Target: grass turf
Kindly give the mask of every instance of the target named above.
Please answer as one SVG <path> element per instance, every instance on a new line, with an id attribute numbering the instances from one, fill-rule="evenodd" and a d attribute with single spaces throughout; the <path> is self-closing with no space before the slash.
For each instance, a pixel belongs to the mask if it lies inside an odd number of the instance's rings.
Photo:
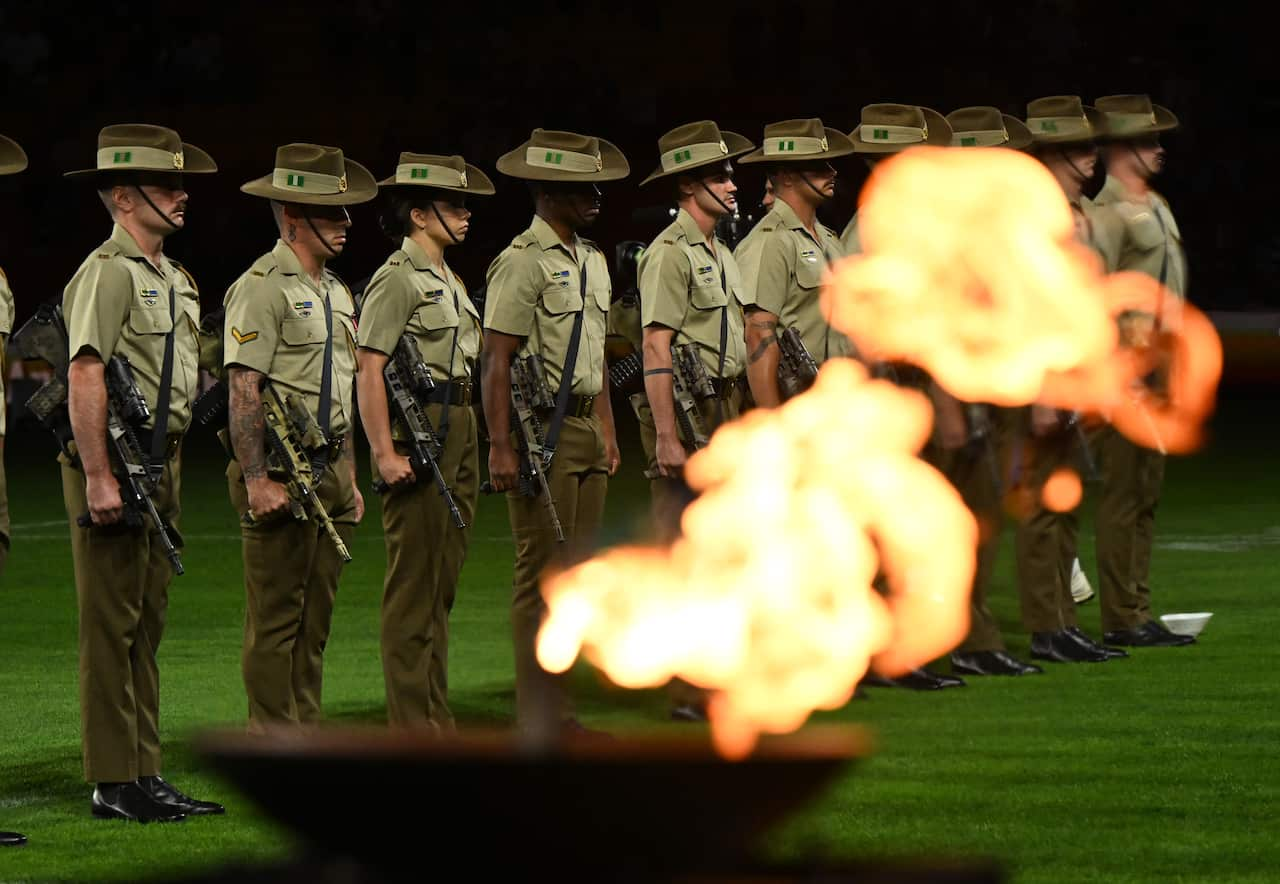
<path id="1" fill-rule="evenodd" d="M 1268 402 L 1243 398 L 1223 405 L 1207 452 L 1170 463 L 1153 570 L 1159 611 L 1215 611 L 1198 647 L 1134 651 L 1132 659 L 1099 665 L 1050 666 L 1047 676 L 1015 680 L 971 678 L 968 688 L 928 695 L 885 689 L 817 720 L 861 722 L 873 730 L 878 750 L 774 835 L 771 849 L 786 858 L 946 855 L 998 857 L 1017 882 L 1273 881 L 1280 866 L 1280 844 L 1273 838 L 1280 783 L 1274 750 L 1280 735 L 1270 637 L 1280 633 L 1280 610 L 1266 602 L 1280 539 L 1280 480 L 1271 468 L 1274 447 L 1257 423 Z M 161 658 L 166 774 L 188 793 L 225 801 L 229 815 L 171 826 L 143 826 L 92 820 L 80 772 L 75 599 L 60 491 L 46 436 L 19 429 L 7 443 L 14 547 L 0 590 L 0 824 L 31 836 L 26 848 L 0 850 L 0 880 L 146 879 L 234 861 L 272 861 L 290 853 L 292 838 L 203 768 L 187 742 L 202 727 L 242 724 L 246 706 L 238 667 L 243 609 L 238 537 L 215 446 L 197 437 L 189 446 L 184 483 L 187 576 L 174 580 Z M 462 725 L 506 725 L 513 715 L 512 665 L 507 616 L 512 551 L 501 501 L 482 500 L 453 622 L 452 705 Z M 344 576 L 326 659 L 325 712 L 337 722 L 378 722 L 384 711 L 377 641 L 383 555 L 376 501 L 352 548 L 355 559 Z M 580 677 L 579 710 L 587 724 L 614 729 L 667 727 L 663 693 L 622 694 Z M 610 486 L 607 535 L 621 541 L 636 527 L 647 500 L 632 446 L 622 476 Z M 1011 535 L 1006 534 L 992 602 L 1014 653 L 1026 654 L 1013 589 Z M 1092 574 L 1091 524 L 1086 513 L 1080 553 Z M 1098 631 L 1096 601 L 1081 611 L 1085 629 Z"/>

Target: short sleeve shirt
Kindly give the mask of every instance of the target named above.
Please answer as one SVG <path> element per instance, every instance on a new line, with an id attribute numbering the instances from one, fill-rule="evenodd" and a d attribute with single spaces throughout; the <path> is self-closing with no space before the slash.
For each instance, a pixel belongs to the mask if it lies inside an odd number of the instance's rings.
<path id="1" fill-rule="evenodd" d="M 831 265 L 845 253 L 833 231 L 816 222 L 817 239 L 809 232 L 789 205 L 779 198 L 770 211 L 738 246 L 735 255 L 742 274 L 744 307 L 757 307 L 777 316 L 782 326 L 796 328 L 812 358 L 820 363 L 829 358 L 848 356 L 853 350 L 844 334 L 832 328 L 821 303 L 822 287 Z"/>
<path id="2" fill-rule="evenodd" d="M 391 356 L 403 333 L 412 335 L 424 361 L 437 381 L 470 379 L 481 344 L 481 329 L 479 316 L 462 283 L 447 266 L 434 264 L 418 244 L 406 237 L 401 247 L 374 273 L 366 287 L 361 313 L 359 346 Z"/>
<path id="3" fill-rule="evenodd" d="M 153 265 L 124 227 L 115 224 L 111 237 L 86 258 L 64 290 L 62 307 L 69 338 L 70 357 L 93 352 L 105 362 L 114 356 L 127 357 L 138 387 L 154 413 L 157 403 L 167 337 L 173 331 L 174 350 L 167 432 L 184 432 L 190 423 L 191 403 L 199 382 L 198 354 L 199 294 L 192 278 L 177 262 L 164 256 L 159 266 Z M 170 292 L 175 305 L 170 315 Z"/>
<path id="4" fill-rule="evenodd" d="M 675 221 L 659 234 L 642 255 L 638 267 L 642 325 L 662 325 L 675 331 L 675 344 L 692 343 L 697 345 L 701 361 L 711 376 L 737 377 L 746 371 L 743 315 L 741 304 L 742 279 L 731 250 L 722 240 L 716 239 L 714 252 L 690 215 L 681 208 Z M 719 371 L 722 326 L 726 335 L 723 374 Z"/>
<path id="5" fill-rule="evenodd" d="M 14 315 L 14 299 L 5 274 L 0 270 L 0 366 L 5 361 L 3 357 L 5 353 L 4 345 L 12 331 Z M 5 386 L 7 379 L 0 371 L 0 436 L 5 435 L 6 427 L 7 396 Z"/>
<path id="6" fill-rule="evenodd" d="M 575 257 L 545 220 L 535 215 L 530 228 L 520 235 L 491 263 L 487 275 L 485 328 L 524 339 L 517 353 L 522 357 L 535 354 L 541 356 L 550 388 L 557 391 L 564 371 L 576 313 L 583 311 L 582 329 L 576 363 L 570 370 L 572 395 L 596 395 L 603 388 L 604 348 L 611 291 L 608 264 L 602 252 L 593 243 L 574 236 Z"/>
<path id="7" fill-rule="evenodd" d="M 1146 197 L 1130 194 L 1118 179 L 1108 176 L 1104 185 L 1093 201 L 1097 207 L 1111 211 L 1120 221 L 1116 271 L 1139 271 L 1159 280 L 1163 272 L 1165 286 L 1179 298 L 1186 298 L 1188 285 L 1187 266 L 1180 231 L 1166 200 L 1153 191 Z"/>
<path id="8" fill-rule="evenodd" d="M 242 366 L 265 374 L 282 394 L 301 395 L 308 409 L 318 419 L 326 340 L 325 301 L 330 304 L 332 315 L 332 346 L 330 434 L 338 437 L 352 429 L 352 390 L 356 365 L 356 330 L 354 300 L 344 283 L 326 268 L 319 283 L 306 274 L 288 244 L 279 240 L 272 251 L 262 256 L 230 288 L 225 296 L 224 367 Z"/>

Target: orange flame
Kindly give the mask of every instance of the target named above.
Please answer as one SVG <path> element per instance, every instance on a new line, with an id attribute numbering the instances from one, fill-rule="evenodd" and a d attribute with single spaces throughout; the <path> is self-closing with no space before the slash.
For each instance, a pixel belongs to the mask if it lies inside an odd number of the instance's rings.
<path id="1" fill-rule="evenodd" d="M 939 474 L 914 456 L 928 437 L 932 412 L 923 395 L 870 379 L 862 366 L 850 360 L 828 362 L 812 390 L 777 409 L 753 411 L 716 433 L 710 446 L 691 458 L 685 478 L 701 495 L 685 511 L 682 536 L 669 550 L 619 548 L 552 579 L 543 587 L 551 610 L 538 639 L 538 659 L 547 670 L 564 671 L 581 651 L 622 687 L 657 686 L 674 677 L 719 690 L 710 707 L 713 737 L 722 753 L 737 758 L 751 749 L 758 733 L 794 731 L 814 709 L 836 708 L 847 702 L 874 654 L 878 670 L 897 673 L 958 644 L 968 629 L 968 586 L 974 566 L 977 524 L 956 493 Z M 871 584 L 882 570 L 890 588 L 886 599 Z"/>
<path id="2" fill-rule="evenodd" d="M 761 733 L 793 731 L 814 711 L 843 705 L 869 666 L 892 675 L 944 654 L 965 636 L 978 526 L 946 479 L 914 456 L 928 436 L 932 414 L 923 395 L 869 379 L 861 365 L 846 359 L 826 362 L 813 389 L 776 409 L 758 410 L 723 428 L 687 463 L 686 480 L 701 494 L 683 515 L 682 536 L 668 549 L 617 548 L 544 582 L 549 614 L 538 637 L 538 660 L 550 671 L 564 671 L 582 653 L 623 687 L 659 686 L 674 677 L 715 690 L 709 710 L 714 744 L 730 758 L 748 753 Z M 1132 273 L 1105 277 L 1093 253 L 1074 242 L 1072 213 L 1054 179 L 1038 162 L 1010 150 L 915 148 L 878 166 L 865 192 L 858 222 L 866 255 L 843 261 L 823 294 L 824 307 L 870 360 L 915 362 L 959 399 L 1015 406 L 1033 402 L 1108 415 L 1128 435 L 1180 451 L 1195 443 L 1221 369 L 1221 348 L 1209 322 L 1189 306 L 1155 338 L 1163 345 L 1121 348 L 1114 315 L 1131 308 L 1166 317 L 1164 290 Z M 1171 348 L 1176 356 L 1166 398 L 1152 398 L 1140 381 Z M 1051 500 L 1067 508 L 1080 498 L 1078 476 L 1057 476 Z"/>

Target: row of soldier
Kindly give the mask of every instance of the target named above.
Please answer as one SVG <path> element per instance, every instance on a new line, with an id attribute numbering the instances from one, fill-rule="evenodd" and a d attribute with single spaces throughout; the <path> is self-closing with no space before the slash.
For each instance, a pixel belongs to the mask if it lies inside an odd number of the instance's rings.
<path id="1" fill-rule="evenodd" d="M 157 659 L 173 562 L 163 529 L 178 525 L 181 453 L 202 366 L 221 378 L 227 395 L 228 488 L 241 528 L 247 606 L 242 663 L 251 732 L 318 722 L 324 655 L 344 553 L 365 510 L 354 465 L 355 398 L 371 451 L 387 546 L 381 640 L 389 722 L 397 726 L 452 728 L 447 698 L 448 623 L 480 490 L 480 433 L 471 395 L 477 381 L 489 438 L 488 485 L 506 496 L 516 556 L 512 606 L 518 724 L 580 730 L 561 678 L 540 668 L 533 647 L 545 609 L 537 580 L 546 567 L 590 549 L 602 519 L 608 480 L 620 466 L 604 345 L 608 333 L 630 338 L 642 357 L 643 390 L 630 397 L 639 419 L 658 537 L 673 538 L 690 495 L 681 467 L 703 440 L 690 432 L 690 417 L 709 434 L 748 407 L 773 407 L 805 382 L 785 365 L 798 356 L 813 366 L 854 352 L 823 311 L 819 291 L 832 262 L 859 249 L 856 216 L 839 238 L 816 215 L 834 193 L 838 163 L 857 155 L 871 164 L 917 145 L 997 147 L 1034 152 L 1061 184 L 1080 234 L 1110 269 L 1144 270 L 1183 297 L 1187 276 L 1178 231 L 1166 202 L 1149 187 L 1164 158 L 1157 136 L 1177 120 L 1145 96 L 1110 96 L 1089 107 L 1074 96 L 1031 101 L 1025 123 L 989 107 L 964 108 L 946 117 L 917 105 L 869 104 L 849 135 L 807 118 L 766 125 L 761 147 L 707 120 L 678 127 L 658 139 L 659 166 L 642 184 L 664 189 L 679 211 L 639 259 L 636 309 L 614 309 L 608 261 L 583 234 L 600 213 L 601 184 L 630 174 L 624 154 L 602 138 L 542 129 L 497 161 L 498 172 L 528 184 L 536 215 L 489 267 L 483 320 L 444 254 L 466 239 L 472 199 L 495 193 L 486 173 L 458 156 L 406 153 L 382 182 L 335 147 L 295 143 L 278 148 L 272 172 L 240 188 L 269 202 L 280 239 L 228 289 L 219 321 L 201 323 L 196 282 L 162 250 L 165 238 L 186 225 L 182 175 L 215 172 L 210 156 L 163 126 L 116 125 L 101 130 L 94 167 L 67 174 L 92 184 L 113 220 L 112 236 L 84 260 L 64 292 L 68 436 L 62 472 L 77 584 L 84 771 L 96 816 L 158 821 L 223 811 L 220 805 L 191 798 L 161 778 Z M 1076 516 L 1035 506 L 1017 525 L 1019 591 L 1032 657 L 1057 662 L 1101 661 L 1127 655 L 1117 647 L 1180 644 L 1151 616 L 1147 573 L 1163 460 L 1103 425 L 1090 427 L 1085 448 L 1101 462 L 1104 479 L 1098 521 L 1104 645 L 1078 629 L 1071 588 Z M 991 482 L 982 453 L 1001 428 L 1029 442 L 1018 467 L 1032 486 L 1077 453 L 1083 432 L 1073 416 L 1037 406 L 1014 413 L 958 401 L 924 378 L 938 418 L 926 453 L 986 525 L 972 597 L 972 632 L 951 658 L 953 675 L 920 670 L 892 680 L 870 674 L 868 683 L 930 689 L 962 684 L 961 675 L 1022 675 L 1042 670 L 1008 654 L 985 597 L 1002 519 L 1000 479 Z M 111 441 L 111 366 L 123 359 L 153 418 L 134 427 L 155 522 L 125 526 L 131 503 Z M 326 265 L 346 247 L 350 207 L 381 195 L 380 226 L 400 245 L 367 282 L 360 304 Z M 733 162 L 764 166 L 770 207 L 734 251 L 714 231 L 737 207 Z M 672 717 L 704 718 L 706 698 L 695 685 L 673 685 Z M 1094 202 L 1082 195 L 1103 141 L 1108 181 Z M 0 140 L 0 174 L 26 166 L 20 147 Z M 1153 332 L 1158 316 L 1125 316 L 1129 341 Z M 412 363 L 428 368 L 433 384 L 407 384 Z M 701 376 L 704 395 L 681 398 L 690 372 Z M 305 475 L 289 471 L 289 424 Z"/>

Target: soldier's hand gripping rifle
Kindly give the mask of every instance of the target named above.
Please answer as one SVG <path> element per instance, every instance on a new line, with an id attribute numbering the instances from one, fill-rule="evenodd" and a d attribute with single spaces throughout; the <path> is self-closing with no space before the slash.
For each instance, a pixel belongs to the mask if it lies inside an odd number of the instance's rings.
<path id="1" fill-rule="evenodd" d="M 282 474 L 293 517 L 300 521 L 312 520 L 320 524 L 334 544 L 343 561 L 348 563 L 352 559 L 331 518 L 315 491 L 317 473 L 322 473 L 327 460 L 328 441 L 314 418 L 304 404 L 292 395 L 281 396 L 269 380 L 262 389 L 262 403 L 268 454 L 268 473 Z M 257 522 L 251 514 L 246 514 L 242 521 L 250 527 Z M 324 451 L 327 457 L 312 458 L 309 451 Z"/>
<path id="2" fill-rule="evenodd" d="M 512 412 L 515 419 L 518 454 L 520 462 L 518 490 L 523 496 L 539 498 L 546 510 L 557 541 L 561 543 L 566 541 L 545 472 L 545 431 L 536 409 L 546 410 L 555 408 L 555 398 L 546 381 L 540 357 L 534 354 L 527 357 L 514 359 L 511 366 L 511 398 Z M 481 489 L 486 494 L 493 492 L 492 484 L 486 480 Z"/>
<path id="3" fill-rule="evenodd" d="M 175 574 L 182 575 L 184 571 L 177 546 L 181 541 L 175 529 L 156 509 L 152 499 L 163 465 L 151 465 L 149 457 L 137 439 L 137 433 L 152 417 L 149 406 L 137 386 L 127 357 L 116 355 L 108 359 L 103 367 L 107 397 L 107 440 L 113 454 L 112 471 L 117 481 L 123 509 L 122 523 L 130 529 L 143 530 L 147 519 L 153 527 Z M 13 338 L 14 349 L 26 358 L 42 358 L 53 368 L 53 377 L 32 396 L 26 406 L 56 437 L 63 451 L 73 463 L 79 463 L 69 416 L 67 376 L 69 365 L 69 339 L 60 307 L 45 303 Z M 77 517 L 77 524 L 86 528 L 94 524 L 88 512 Z M 168 420 L 166 416 L 156 416 L 155 420 Z"/>
<path id="4" fill-rule="evenodd" d="M 807 349 L 801 337 L 794 327 L 787 327 L 777 334 L 780 357 L 777 373 L 780 391 L 784 401 L 802 393 L 810 387 L 816 379 L 819 367 Z"/>
<path id="5" fill-rule="evenodd" d="M 442 447 L 421 404 L 422 398 L 435 387 L 429 369 L 422 360 L 416 342 L 410 334 L 403 334 L 383 370 L 388 401 L 394 415 L 401 423 L 408 435 L 410 466 L 419 478 L 432 476 L 451 513 L 454 524 L 461 529 L 468 527 L 436 460 Z M 386 482 L 380 479 L 374 483 L 374 490 L 380 493 L 390 489 Z"/>

